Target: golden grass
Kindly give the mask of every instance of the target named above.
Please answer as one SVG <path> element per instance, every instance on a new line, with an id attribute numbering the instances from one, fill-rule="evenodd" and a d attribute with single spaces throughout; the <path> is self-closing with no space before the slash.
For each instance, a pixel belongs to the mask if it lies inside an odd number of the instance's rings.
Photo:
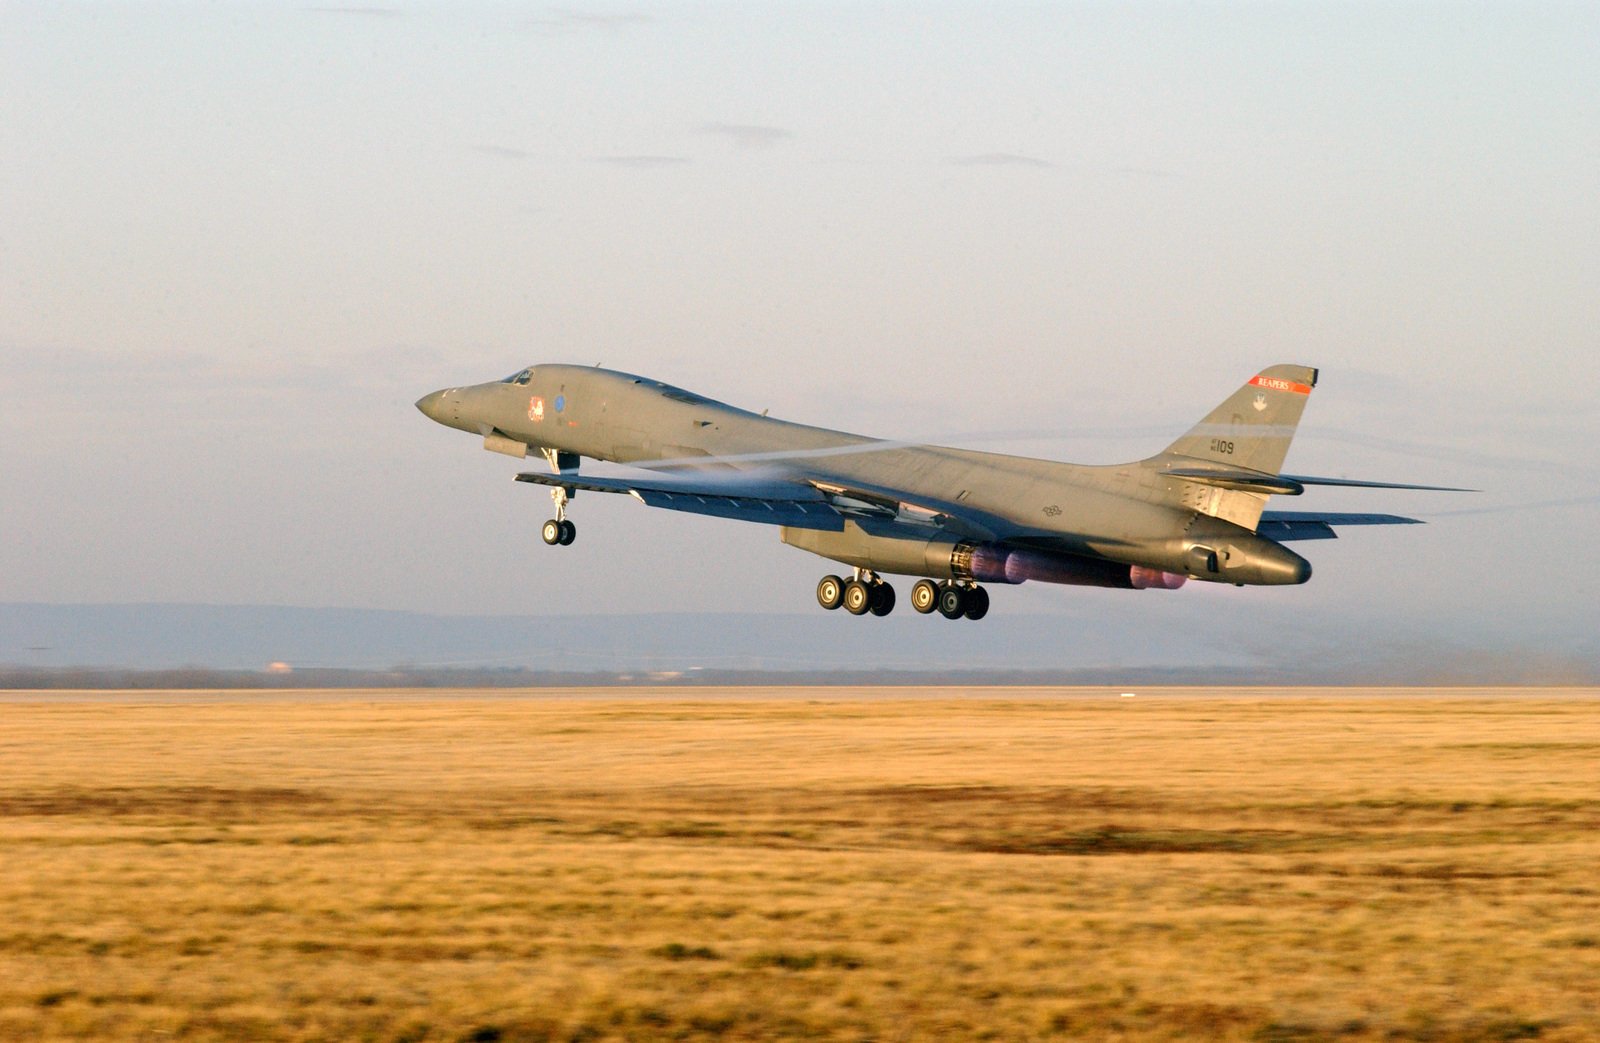
<path id="1" fill-rule="evenodd" d="M 346 702 L 232 694 L 207 702 L 13 703 L 0 708 L 0 1039 L 744 1040 L 1111 1039 L 1575 1040 L 1600 1038 L 1600 704 L 1593 693 L 1504 693 L 1200 697 L 1167 689 L 1066 699 L 1047 691 L 873 693 L 834 689 L 776 699 L 685 690 L 509 698 L 498 692 L 399 700 L 354 692 Z"/>

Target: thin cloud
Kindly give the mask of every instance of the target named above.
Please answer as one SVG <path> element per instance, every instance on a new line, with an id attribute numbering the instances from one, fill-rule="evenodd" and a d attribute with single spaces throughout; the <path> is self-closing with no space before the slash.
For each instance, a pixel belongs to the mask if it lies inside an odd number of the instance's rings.
<path id="1" fill-rule="evenodd" d="M 1176 171 L 1159 168 L 1125 165 L 1112 168 L 1112 173 L 1124 175 L 1153 178 L 1173 178 L 1179 176 Z"/>
<path id="2" fill-rule="evenodd" d="M 691 161 L 686 157 L 659 155 L 615 155 L 594 157 L 594 162 L 617 166 L 637 168 L 658 168 L 686 164 Z"/>
<path id="3" fill-rule="evenodd" d="M 404 12 L 397 8 L 370 6 L 326 6 L 301 8 L 303 12 L 312 14 L 341 15 L 386 18 L 395 18 L 402 17 Z"/>
<path id="4" fill-rule="evenodd" d="M 719 136 L 725 138 L 737 148 L 743 150 L 767 150 L 782 141 L 793 138 L 793 133 L 785 128 L 770 126 L 718 123 L 706 123 L 697 128 L 699 133 Z"/>
<path id="5" fill-rule="evenodd" d="M 1586 496 L 1573 498 L 1555 499 L 1471 508 L 1450 509 L 1426 512 L 1415 512 L 1426 518 L 1434 518 L 1497 514 L 1571 507 L 1587 507 L 1600 506 L 1600 496 Z"/>
<path id="6" fill-rule="evenodd" d="M 1036 168 L 1052 168 L 1055 164 L 1039 158 L 1009 153 L 985 153 L 973 155 L 951 157 L 949 161 L 952 165 L 969 166 L 1020 166 Z"/>
<path id="7" fill-rule="evenodd" d="M 524 160 L 530 158 L 532 154 L 526 151 L 511 147 L 489 144 L 472 145 L 473 150 L 482 154 L 509 160 Z"/>
<path id="8" fill-rule="evenodd" d="M 1571 464 L 1528 456 L 1520 456 L 1468 448 L 1458 448 L 1351 429 L 1315 427 L 1315 438 L 1382 450 L 1406 456 L 1481 467 L 1552 473 L 1571 473 Z"/>
<path id="9" fill-rule="evenodd" d="M 30 380 L 56 378 L 114 380 L 132 380 L 180 375 L 191 377 L 220 370 L 224 362 L 217 356 L 194 351 L 135 347 L 121 350 L 34 346 L 14 346 L 8 343 L 3 347 L 16 362 L 7 365 L 8 374 L 24 376 Z"/>
<path id="10" fill-rule="evenodd" d="M 633 27 L 651 23 L 654 19 L 650 16 L 639 12 L 603 13 L 563 10 L 556 10 L 545 16 L 531 19 L 526 23 L 531 30 L 542 34 L 553 35 L 587 31 L 596 31 L 609 34 L 616 34 Z"/>

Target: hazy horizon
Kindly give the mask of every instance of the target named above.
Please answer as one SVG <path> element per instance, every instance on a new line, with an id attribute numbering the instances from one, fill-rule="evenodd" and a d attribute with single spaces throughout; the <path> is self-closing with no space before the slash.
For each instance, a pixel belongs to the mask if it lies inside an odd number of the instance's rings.
<path id="1" fill-rule="evenodd" d="M 272 676 L 272 684 L 443 683 L 472 672 L 479 683 L 519 683 L 494 673 L 520 670 L 521 684 L 540 676 L 613 676 L 659 672 L 710 676 L 771 675 L 791 684 L 809 677 L 985 677 L 1003 683 L 1190 684 L 1473 684 L 1600 685 L 1600 634 L 1576 619 L 1559 631 L 1482 623 L 1442 633 L 1429 622 L 1352 621 L 1312 608 L 1289 616 L 1247 607 L 1219 632 L 1201 604 L 1178 602 L 1159 634 L 1081 609 L 1009 615 L 1002 627 L 984 628 L 903 614 L 860 621 L 817 612 L 455 616 L 387 610 L 160 604 L 78 605 L 0 604 L 0 688 L 63 683 L 118 686 L 122 674 L 286 670 L 293 676 Z M 369 674 L 363 682 L 339 681 L 340 672 Z"/>

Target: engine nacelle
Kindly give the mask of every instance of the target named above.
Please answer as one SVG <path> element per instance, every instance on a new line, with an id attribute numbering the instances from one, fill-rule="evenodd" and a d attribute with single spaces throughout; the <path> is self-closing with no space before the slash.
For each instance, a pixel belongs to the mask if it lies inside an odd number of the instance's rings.
<path id="1" fill-rule="evenodd" d="M 783 542 L 845 564 L 889 574 L 926 576 L 936 579 L 1016 584 L 1030 580 L 1049 583 L 1127 589 L 1175 589 L 1183 585 L 1187 577 L 1151 568 L 1074 555 L 961 540 L 948 534 L 888 524 L 870 530 L 852 520 L 839 532 L 783 527 Z"/>
<path id="2" fill-rule="evenodd" d="M 926 576 L 938 579 L 968 578 L 957 576 L 952 569 L 952 556 L 958 546 L 971 546 L 950 535 L 936 532 L 927 527 L 916 528 L 889 523 L 880 525 L 867 522 L 875 531 L 864 529 L 860 523 L 850 520 L 840 532 L 785 527 L 781 528 L 781 537 L 785 543 L 842 563 L 883 573 Z"/>
<path id="3" fill-rule="evenodd" d="M 1030 580 L 1047 583 L 1129 589 L 1176 589 L 1184 584 L 1186 577 L 1148 568 L 1074 555 L 1024 548 L 1007 548 L 992 544 L 958 544 L 952 556 L 952 566 L 957 578 L 1017 584 Z"/>

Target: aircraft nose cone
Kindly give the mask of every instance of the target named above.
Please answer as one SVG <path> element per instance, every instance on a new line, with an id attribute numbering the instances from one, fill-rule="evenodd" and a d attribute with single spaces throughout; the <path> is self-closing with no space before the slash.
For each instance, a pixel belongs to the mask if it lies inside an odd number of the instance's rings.
<path id="1" fill-rule="evenodd" d="M 437 422 L 441 422 L 443 403 L 445 391 L 439 390 L 424 396 L 415 403 L 416 407 L 427 417 Z"/>

